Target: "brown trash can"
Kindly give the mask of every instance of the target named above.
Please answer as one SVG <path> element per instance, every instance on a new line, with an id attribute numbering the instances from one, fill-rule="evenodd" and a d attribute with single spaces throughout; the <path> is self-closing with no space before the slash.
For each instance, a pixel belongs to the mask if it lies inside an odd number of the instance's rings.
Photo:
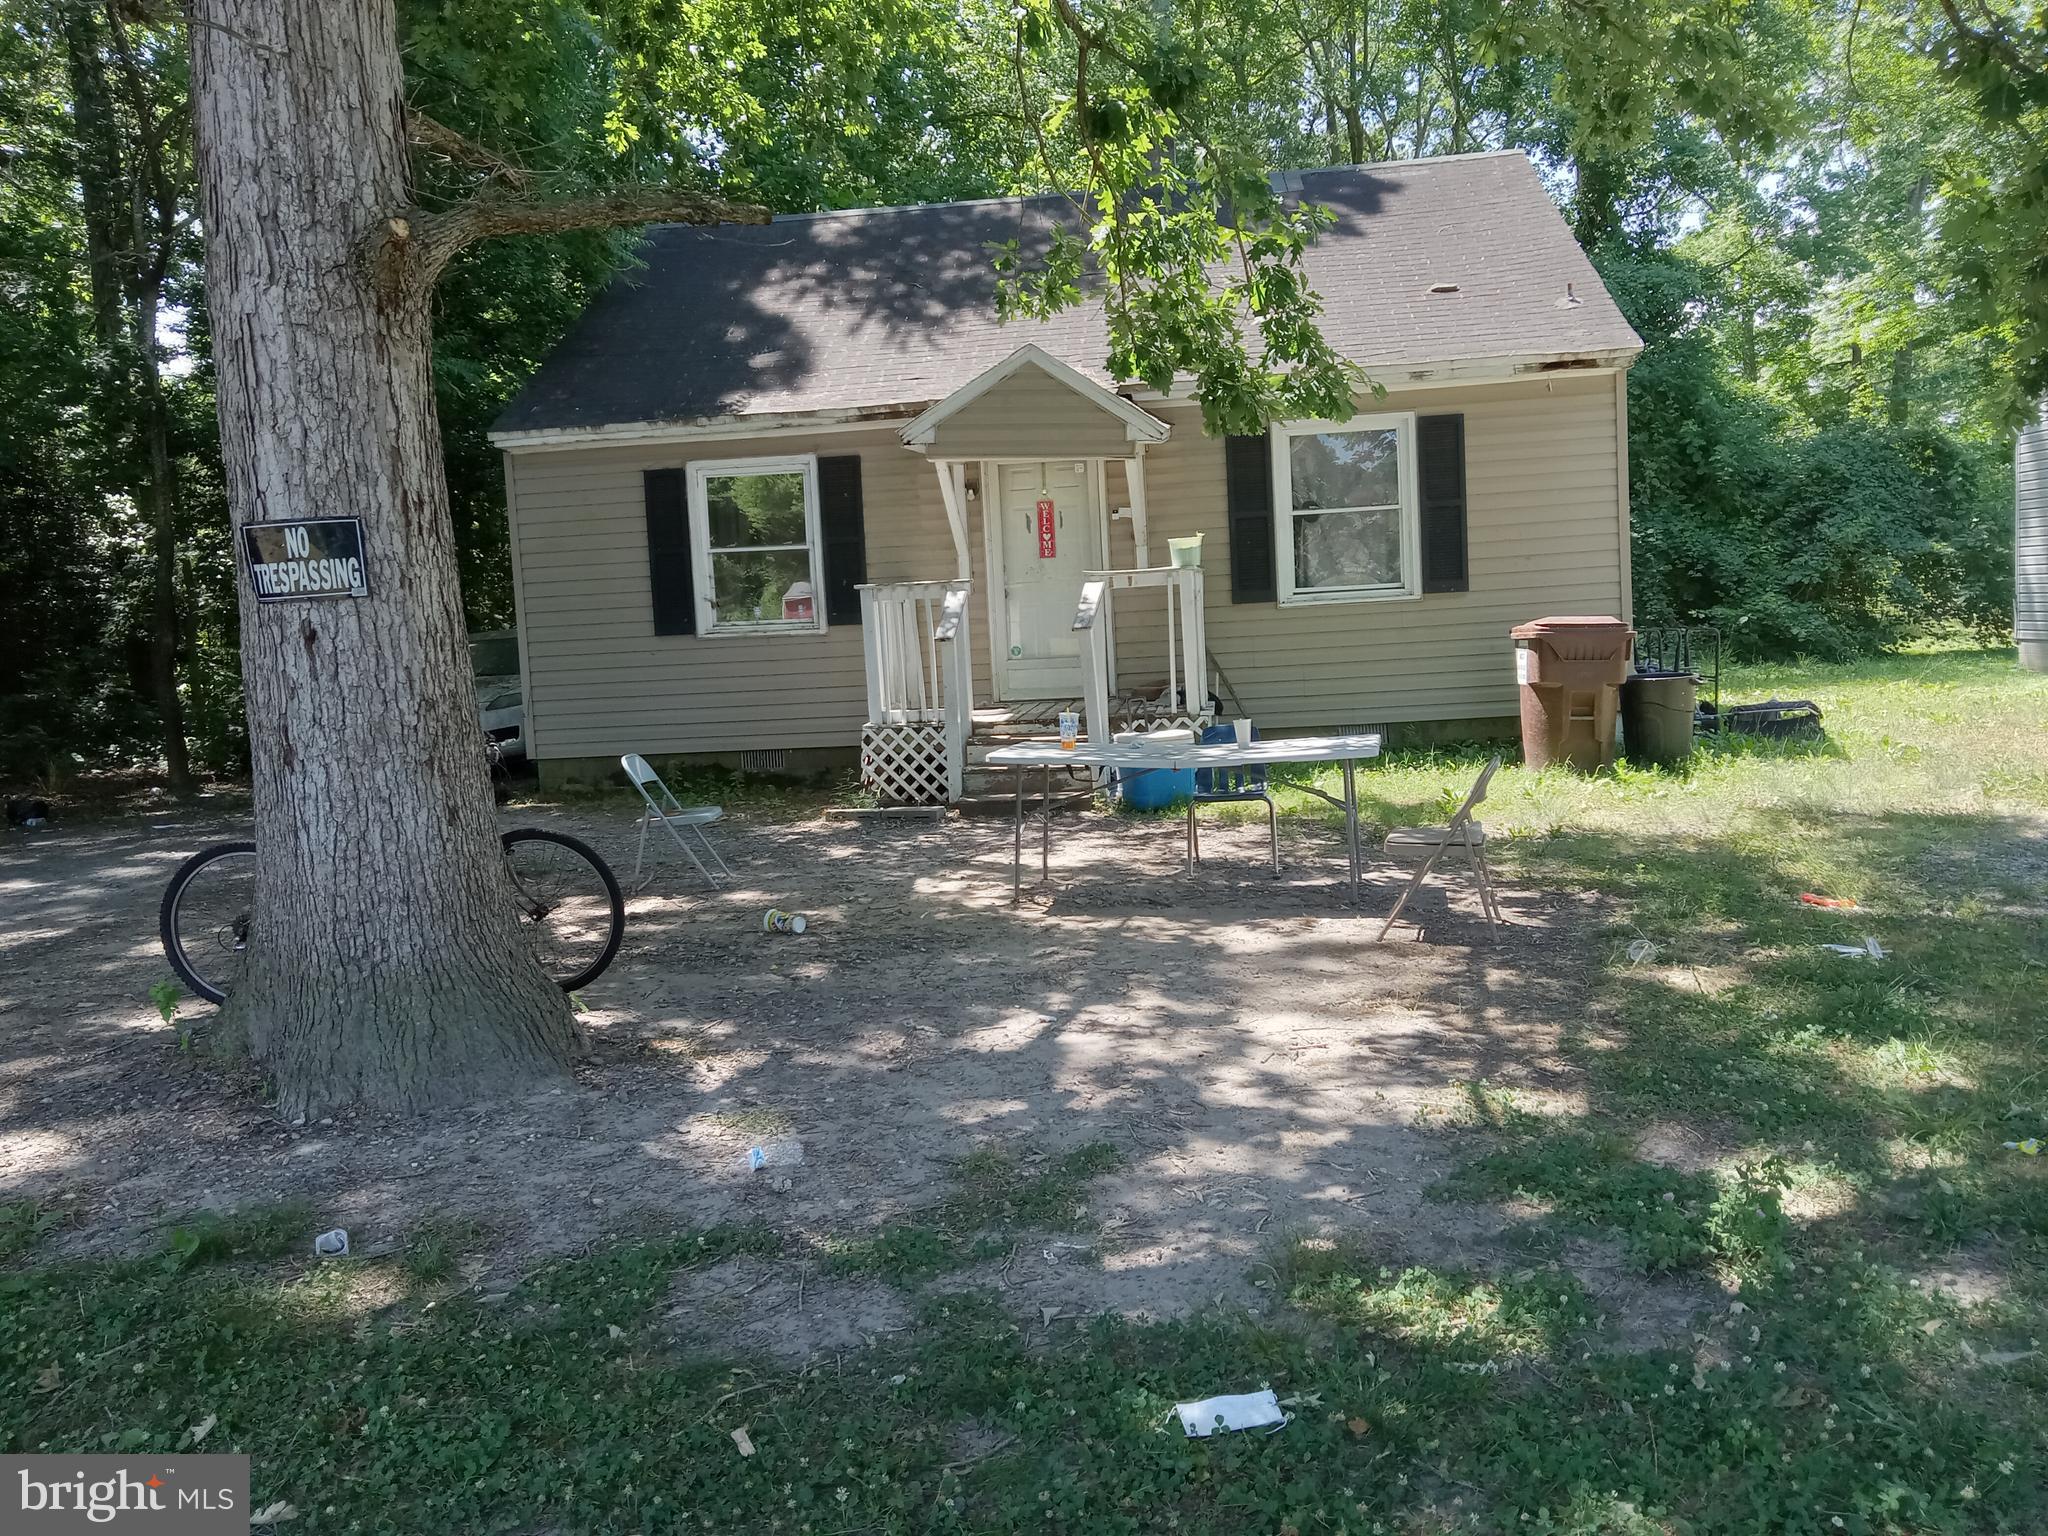
<path id="1" fill-rule="evenodd" d="M 1551 616 L 1518 626 L 1510 632 L 1515 642 L 1524 759 L 1532 769 L 1563 761 L 1586 773 L 1613 765 L 1619 689 L 1627 674 L 1634 632 L 1625 622 L 1611 616 Z"/>

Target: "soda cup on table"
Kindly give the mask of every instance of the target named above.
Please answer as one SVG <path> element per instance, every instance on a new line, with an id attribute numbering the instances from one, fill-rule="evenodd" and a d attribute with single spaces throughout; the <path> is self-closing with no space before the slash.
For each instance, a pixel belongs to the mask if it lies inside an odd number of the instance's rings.
<path id="1" fill-rule="evenodd" d="M 1062 749 L 1070 751 L 1078 749 L 1079 719 L 1077 712 L 1063 711 L 1058 715 L 1059 743 Z"/>

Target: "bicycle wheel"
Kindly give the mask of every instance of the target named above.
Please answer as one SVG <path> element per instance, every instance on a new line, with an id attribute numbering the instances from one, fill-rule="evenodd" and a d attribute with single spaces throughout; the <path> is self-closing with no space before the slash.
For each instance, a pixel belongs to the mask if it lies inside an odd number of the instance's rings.
<path id="1" fill-rule="evenodd" d="M 198 996 L 218 1006 L 240 979 L 249 938 L 256 877 L 255 844 L 245 841 L 213 845 L 195 854 L 176 870 L 160 904 L 160 934 L 166 957 L 181 980 Z"/>
<path id="2" fill-rule="evenodd" d="M 622 941 L 625 921 L 623 896 L 611 868 L 589 846 L 566 834 L 529 828 L 504 833 L 502 840 L 511 897 L 517 918 L 546 973 L 565 991 L 573 991 L 596 979 L 610 964 Z"/>

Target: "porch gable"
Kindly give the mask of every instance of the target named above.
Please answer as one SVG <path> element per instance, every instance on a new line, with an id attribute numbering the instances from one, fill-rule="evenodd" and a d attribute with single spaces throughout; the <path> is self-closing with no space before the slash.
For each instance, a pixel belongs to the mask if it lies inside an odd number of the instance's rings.
<path id="1" fill-rule="evenodd" d="M 934 458 L 966 460 L 1041 459 L 1046 457 L 1123 458 L 1133 454 L 1133 444 L 1164 441 L 1171 431 L 1166 424 L 1035 345 L 1026 344 L 927 409 L 900 432 L 905 445 Z"/>

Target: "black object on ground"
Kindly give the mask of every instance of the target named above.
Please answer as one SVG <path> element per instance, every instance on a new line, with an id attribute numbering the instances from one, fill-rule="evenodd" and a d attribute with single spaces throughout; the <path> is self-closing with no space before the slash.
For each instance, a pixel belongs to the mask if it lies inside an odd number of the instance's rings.
<path id="1" fill-rule="evenodd" d="M 1729 706 L 1719 713 L 1718 729 L 1778 739 L 1821 739 L 1824 735 L 1821 710 L 1813 701 L 1772 699 L 1760 702 Z M 1712 705 L 1701 704 L 1699 711 L 1705 724 L 1713 719 Z"/>

